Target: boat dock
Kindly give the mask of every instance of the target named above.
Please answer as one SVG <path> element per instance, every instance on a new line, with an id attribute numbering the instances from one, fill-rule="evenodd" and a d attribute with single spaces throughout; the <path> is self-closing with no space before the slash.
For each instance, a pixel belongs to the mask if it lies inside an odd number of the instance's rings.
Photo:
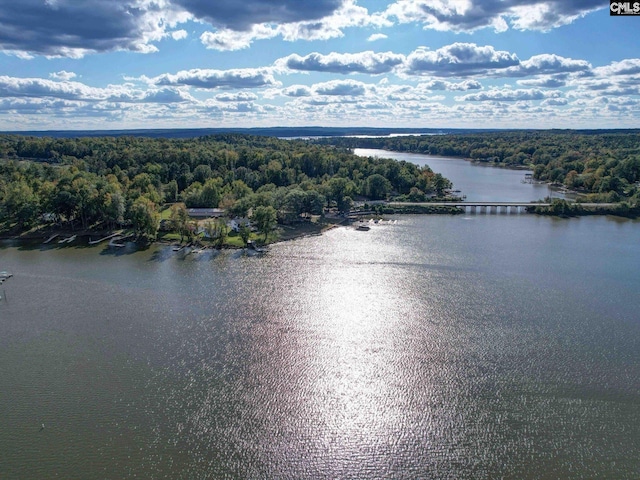
<path id="1" fill-rule="evenodd" d="M 58 244 L 61 244 L 70 243 L 76 240 L 77 236 L 78 235 L 72 235 L 72 236 L 62 239 L 58 241 Z"/>
<path id="2" fill-rule="evenodd" d="M 98 244 L 102 242 L 113 238 L 118 236 L 122 234 L 122 232 L 118 232 L 114 233 L 105 237 L 101 238 L 97 240 L 91 240 L 91 238 L 88 242 L 89 245 L 93 245 Z"/>
<path id="3" fill-rule="evenodd" d="M 126 236 L 121 236 L 121 232 L 116 234 L 112 235 L 108 238 L 111 238 L 108 245 L 111 247 L 122 248 L 126 246 L 125 242 L 124 244 L 119 242 L 125 241 L 135 235 L 131 234 Z"/>
<path id="4" fill-rule="evenodd" d="M 43 242 L 43 244 L 47 244 L 51 242 L 53 240 L 59 236 L 59 234 L 53 234 Z"/>

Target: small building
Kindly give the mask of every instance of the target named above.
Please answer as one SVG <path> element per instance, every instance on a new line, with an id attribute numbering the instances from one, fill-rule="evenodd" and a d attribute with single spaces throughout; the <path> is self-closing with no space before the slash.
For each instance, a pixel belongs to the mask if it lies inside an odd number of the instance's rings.
<path id="1" fill-rule="evenodd" d="M 217 208 L 190 208 L 186 210 L 190 217 L 197 218 L 219 218 L 225 215 L 225 210 Z"/>
<path id="2" fill-rule="evenodd" d="M 249 219 L 247 218 L 236 217 L 230 221 L 230 228 L 236 232 L 239 232 L 240 228 L 244 227 L 249 228 L 251 228 L 251 223 Z"/>

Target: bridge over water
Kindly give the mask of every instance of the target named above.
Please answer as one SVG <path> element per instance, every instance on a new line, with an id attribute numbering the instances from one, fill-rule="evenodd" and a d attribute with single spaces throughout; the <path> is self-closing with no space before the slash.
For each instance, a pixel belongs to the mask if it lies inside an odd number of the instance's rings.
<path id="1" fill-rule="evenodd" d="M 527 208 L 539 206 L 547 207 L 551 205 L 550 203 L 517 202 L 509 201 L 500 202 L 492 201 L 486 202 L 462 201 L 458 202 L 389 202 L 388 206 L 425 206 L 448 207 L 454 207 L 462 209 L 467 213 L 522 213 L 527 212 Z"/>
<path id="2" fill-rule="evenodd" d="M 484 202 L 461 201 L 459 202 L 389 202 L 388 205 L 393 206 L 432 206 L 455 207 L 462 209 L 467 213 L 526 213 L 528 208 L 539 206 L 548 207 L 552 203 L 520 202 L 507 201 L 503 202 L 496 201 Z M 584 209 L 596 212 L 599 210 L 606 210 L 619 205 L 616 203 L 580 203 L 579 205 Z"/>
<path id="3" fill-rule="evenodd" d="M 466 213 L 477 213 L 481 214 L 486 213 L 509 213 L 516 214 L 529 212 L 529 208 L 540 206 L 545 207 L 553 205 L 547 202 L 529 202 L 507 201 L 464 201 L 442 202 L 399 202 L 378 200 L 378 201 L 359 202 L 359 206 L 367 204 L 371 206 L 376 205 L 387 205 L 393 207 L 413 206 L 424 207 L 453 207 L 462 209 Z M 619 205 L 618 203 L 579 203 L 582 209 L 591 211 L 595 213 L 604 210 L 608 210 Z M 351 212 L 350 216 L 357 217 L 374 214 L 375 210 L 369 210 L 365 211 L 357 211 Z"/>

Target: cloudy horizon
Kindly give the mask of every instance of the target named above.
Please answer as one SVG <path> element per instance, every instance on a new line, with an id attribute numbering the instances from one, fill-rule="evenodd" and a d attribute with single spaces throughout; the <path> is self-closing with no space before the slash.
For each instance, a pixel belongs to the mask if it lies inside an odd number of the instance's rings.
<path id="1" fill-rule="evenodd" d="M 258 0 L 208 2 L 204 0 L 26 0 L 20 2 L 0 0 L 0 131 L 38 130 L 306 126 L 457 128 L 638 128 L 640 116 L 640 54 L 636 40 L 640 17 L 610 17 L 608 5 L 594 0 Z"/>

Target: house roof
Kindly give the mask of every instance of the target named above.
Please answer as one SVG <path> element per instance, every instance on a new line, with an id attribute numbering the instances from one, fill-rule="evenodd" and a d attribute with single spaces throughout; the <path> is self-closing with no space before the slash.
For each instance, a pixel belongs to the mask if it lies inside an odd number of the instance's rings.
<path id="1" fill-rule="evenodd" d="M 225 210 L 217 208 L 188 208 L 187 211 L 188 215 L 194 217 L 217 217 L 221 216 L 225 214 Z"/>

